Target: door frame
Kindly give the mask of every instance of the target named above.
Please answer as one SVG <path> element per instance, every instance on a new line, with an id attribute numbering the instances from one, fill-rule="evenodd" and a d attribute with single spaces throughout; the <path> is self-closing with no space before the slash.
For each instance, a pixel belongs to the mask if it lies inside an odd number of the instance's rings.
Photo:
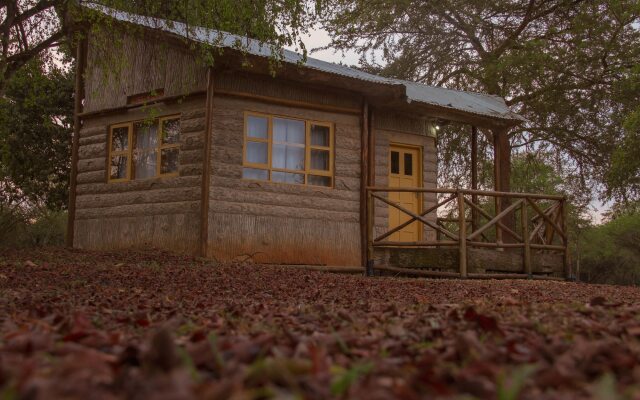
<path id="1" fill-rule="evenodd" d="M 391 174 L 391 154 L 392 148 L 397 147 L 416 150 L 418 151 L 418 164 L 417 170 L 418 188 L 424 188 L 423 173 L 424 166 L 423 151 L 423 146 L 409 143 L 404 143 L 392 141 L 389 141 L 389 147 L 387 157 L 388 167 L 387 180 Z M 417 214 L 422 213 L 424 206 L 424 197 L 422 193 L 418 193 L 418 207 Z M 413 221 L 422 227 L 418 230 L 418 241 L 422 240 L 424 235 L 424 229 L 423 224 L 418 221 Z M 389 226 L 388 221 L 386 226 Z"/>

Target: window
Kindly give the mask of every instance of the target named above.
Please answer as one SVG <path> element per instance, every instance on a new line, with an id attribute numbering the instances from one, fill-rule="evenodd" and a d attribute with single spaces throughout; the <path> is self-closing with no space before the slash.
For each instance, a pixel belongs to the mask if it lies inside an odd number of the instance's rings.
<path id="1" fill-rule="evenodd" d="M 150 121 L 146 120 L 114 125 L 110 128 L 109 143 L 109 182 L 116 182 L 134 179 L 145 179 L 160 176 L 174 176 L 178 174 L 178 166 L 180 127 L 180 121 L 179 116 L 170 116 Z"/>
<path id="2" fill-rule="evenodd" d="M 295 184 L 302 184 L 331 187 L 333 183 L 333 126 L 329 123 L 311 121 L 250 113 L 245 114 L 245 140 L 243 178 L 247 179 L 258 180 Z"/>

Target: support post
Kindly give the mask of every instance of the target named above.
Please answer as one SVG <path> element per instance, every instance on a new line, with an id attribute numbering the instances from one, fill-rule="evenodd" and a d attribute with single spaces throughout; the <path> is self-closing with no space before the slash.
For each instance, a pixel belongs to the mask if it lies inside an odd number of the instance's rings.
<path id="1" fill-rule="evenodd" d="M 209 211 L 210 189 L 211 152 L 212 134 L 213 130 L 212 126 L 213 120 L 214 78 L 213 67 L 209 67 L 207 71 L 207 86 L 205 107 L 205 128 L 203 144 L 203 161 L 201 189 L 201 208 L 200 255 L 205 258 L 208 253 L 208 231 Z"/>
<path id="2" fill-rule="evenodd" d="M 360 218 L 361 250 L 361 264 L 367 275 L 369 274 L 368 241 L 368 235 L 367 231 L 368 221 L 368 203 L 367 190 L 369 171 L 369 113 L 369 106 L 367 100 L 363 100 L 361 115 L 361 134 L 360 143 L 361 147 L 360 164 Z"/>
<path id="3" fill-rule="evenodd" d="M 368 165 L 368 186 L 375 186 L 376 180 L 376 142 L 375 133 L 373 128 L 374 124 L 375 113 L 373 108 L 369 106 L 368 115 L 368 143 L 369 160 Z"/>
<path id="4" fill-rule="evenodd" d="M 74 98 L 74 127 L 72 141 L 72 153 L 70 177 L 69 189 L 68 214 L 66 241 L 67 247 L 73 247 L 74 243 L 75 229 L 76 201 L 77 170 L 79 146 L 79 139 L 82 120 L 80 116 L 83 108 L 82 102 L 84 98 L 84 72 L 86 64 L 87 44 L 86 36 L 77 43 L 76 56 L 76 62 Z"/>
<path id="5" fill-rule="evenodd" d="M 458 192 L 458 210 L 459 214 L 458 218 L 459 226 L 459 258 L 460 278 L 467 278 L 467 240 L 466 227 L 465 206 L 464 195 L 462 192 Z"/>
<path id="6" fill-rule="evenodd" d="M 495 190 L 501 192 L 510 192 L 510 187 L 511 151 L 507 128 L 493 130 L 494 144 L 494 182 Z M 496 196 L 495 202 L 496 206 L 496 215 L 506 208 L 510 205 L 510 198 Z M 514 239 L 508 234 L 504 234 L 503 230 L 496 224 L 496 240 L 498 243 L 507 242 L 514 242 Z M 515 221 L 514 214 L 509 214 L 501 221 L 511 229 L 515 230 Z"/>
<path id="7" fill-rule="evenodd" d="M 471 143 L 471 187 L 473 191 L 478 189 L 478 146 L 477 139 L 478 141 L 478 132 L 476 126 L 472 126 Z M 472 231 L 475 231 L 478 227 L 478 212 L 474 209 L 472 209 Z M 478 205 L 478 198 L 477 194 L 472 194 L 472 202 L 474 205 Z"/>
<path id="8" fill-rule="evenodd" d="M 367 262 L 365 271 L 367 276 L 374 276 L 374 251 L 373 242 L 374 238 L 375 218 L 375 203 L 374 198 L 371 192 L 369 191 L 367 201 L 367 222 L 368 220 L 367 229 Z"/>
<path id="9" fill-rule="evenodd" d="M 563 257 L 563 263 L 564 275 L 567 280 L 571 279 L 570 257 L 569 248 L 567 225 L 568 209 L 566 199 L 561 200 L 562 230 L 561 240 L 563 241 L 564 250 Z"/>
<path id="10" fill-rule="evenodd" d="M 524 270 L 528 277 L 532 279 L 531 251 L 529 233 L 528 218 L 528 209 L 527 211 L 528 203 L 524 201 L 521 206 L 522 235 L 524 244 L 524 251 L 523 258 Z"/>

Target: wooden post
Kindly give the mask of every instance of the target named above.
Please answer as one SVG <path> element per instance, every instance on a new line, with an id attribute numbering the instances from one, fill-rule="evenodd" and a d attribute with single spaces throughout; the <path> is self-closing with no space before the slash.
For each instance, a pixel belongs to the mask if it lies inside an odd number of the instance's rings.
<path id="1" fill-rule="evenodd" d="M 477 159 L 478 153 L 478 142 L 477 144 L 478 134 L 477 127 L 472 125 L 471 144 L 471 186 L 472 190 L 478 190 L 478 163 Z M 478 214 L 476 210 L 472 208 L 472 231 L 475 231 L 478 227 Z M 472 194 L 472 203 L 478 206 L 478 198 L 477 194 Z"/>
<path id="2" fill-rule="evenodd" d="M 531 278 L 532 276 L 531 253 L 529 233 L 528 218 L 528 214 L 527 210 L 528 204 L 527 202 L 523 202 L 521 206 L 522 235 L 524 243 L 524 252 L 523 256 L 524 270 L 527 275 Z"/>
<path id="3" fill-rule="evenodd" d="M 375 224 L 375 203 L 374 198 L 371 192 L 369 191 L 367 201 L 367 262 L 365 271 L 367 276 L 374 276 L 374 249 L 373 245 Z"/>
<path id="4" fill-rule="evenodd" d="M 361 263 L 367 275 L 370 273 L 368 265 L 368 246 L 367 223 L 368 213 L 367 204 L 368 200 L 366 188 L 368 184 L 369 168 L 368 162 L 370 157 L 369 152 L 369 108 L 368 103 L 365 98 L 362 105 L 361 120 L 361 136 L 360 140 L 361 148 L 360 162 L 361 166 L 360 177 L 360 223 L 361 245 Z"/>
<path id="5" fill-rule="evenodd" d="M 375 113 L 373 108 L 369 107 L 368 122 L 368 138 L 369 136 L 368 145 L 369 159 L 368 166 L 369 164 L 368 175 L 368 186 L 375 186 L 376 174 L 376 143 L 375 132 L 373 127 L 374 123 Z"/>
<path id="6" fill-rule="evenodd" d="M 203 144 L 203 160 L 201 190 L 201 215 L 200 248 L 200 255 L 205 258 L 208 253 L 208 230 L 209 212 L 210 190 L 211 150 L 212 136 L 213 128 L 212 126 L 213 120 L 214 79 L 213 67 L 209 67 L 207 71 L 207 91 L 205 107 L 205 128 Z"/>
<path id="7" fill-rule="evenodd" d="M 494 144 L 494 180 L 495 190 L 501 192 L 510 192 L 510 187 L 511 151 L 507 128 L 493 130 Z M 504 231 L 496 224 L 496 238 L 497 242 L 514 242 L 515 238 L 508 234 L 504 234 Z M 506 208 L 510 205 L 510 198 L 506 197 L 496 197 L 496 215 Z M 510 213 L 501 221 L 510 229 L 515 230 L 515 221 L 514 214 Z"/>
<path id="8" fill-rule="evenodd" d="M 563 262 L 564 275 L 566 279 L 571 279 L 570 257 L 569 248 L 569 242 L 568 240 L 569 236 L 567 230 L 567 223 L 568 209 L 566 199 L 562 199 L 561 202 L 562 227 L 562 231 L 564 235 L 560 235 L 564 245 Z"/>
<path id="9" fill-rule="evenodd" d="M 498 140 L 498 132 L 493 132 L 494 158 L 494 191 L 499 192 L 501 191 L 501 179 L 500 175 L 501 171 L 501 162 L 500 157 L 502 153 L 500 147 L 502 142 Z M 495 215 L 498 215 L 501 211 L 501 196 L 496 195 L 494 199 L 495 203 Z M 502 231 L 499 225 L 496 224 L 495 228 L 496 232 L 495 239 L 496 237 L 496 243 L 502 243 Z"/>
<path id="10" fill-rule="evenodd" d="M 459 226 L 459 259 L 460 275 L 462 279 L 467 277 L 467 242 L 465 210 L 464 194 L 459 191 L 457 200 L 458 202 L 458 208 L 459 214 L 458 218 Z"/>
<path id="11" fill-rule="evenodd" d="M 87 48 L 88 43 L 85 37 L 77 43 L 76 56 L 75 86 L 74 101 L 74 128 L 72 140 L 72 153 L 70 177 L 69 190 L 68 213 L 66 240 L 66 245 L 73 248 L 75 229 L 76 201 L 77 171 L 79 144 L 79 139 L 82 121 L 80 115 L 83 108 L 82 102 L 84 98 L 84 78 L 83 76 L 86 64 Z"/>

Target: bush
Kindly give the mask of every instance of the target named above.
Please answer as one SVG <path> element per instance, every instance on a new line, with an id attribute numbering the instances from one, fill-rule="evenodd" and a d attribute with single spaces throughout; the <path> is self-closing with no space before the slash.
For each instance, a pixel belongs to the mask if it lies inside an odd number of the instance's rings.
<path id="1" fill-rule="evenodd" d="M 580 240 L 580 257 L 581 278 L 587 282 L 635 285 L 640 285 L 640 213 L 636 212 L 619 216 L 605 224 L 589 228 Z"/>
<path id="2" fill-rule="evenodd" d="M 57 246 L 64 245 L 67 223 L 67 211 L 53 211 L 45 208 L 33 212 L 28 219 L 7 210 L 0 211 L 0 226 L 3 228 L 0 234 L 0 247 L 16 247 Z"/>

